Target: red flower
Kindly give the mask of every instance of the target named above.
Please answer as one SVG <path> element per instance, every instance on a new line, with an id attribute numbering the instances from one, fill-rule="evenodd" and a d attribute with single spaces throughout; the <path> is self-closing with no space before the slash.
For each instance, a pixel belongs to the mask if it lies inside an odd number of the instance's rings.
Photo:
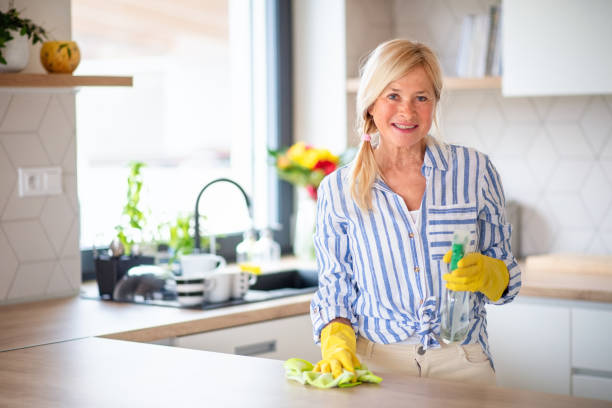
<path id="1" fill-rule="evenodd" d="M 311 198 L 316 201 L 317 199 L 317 188 L 312 185 L 307 185 L 305 188 Z"/>
<path id="2" fill-rule="evenodd" d="M 327 175 L 333 172 L 336 168 L 336 164 L 333 162 L 326 160 L 319 160 L 315 165 L 313 169 L 314 170 L 321 170 Z"/>

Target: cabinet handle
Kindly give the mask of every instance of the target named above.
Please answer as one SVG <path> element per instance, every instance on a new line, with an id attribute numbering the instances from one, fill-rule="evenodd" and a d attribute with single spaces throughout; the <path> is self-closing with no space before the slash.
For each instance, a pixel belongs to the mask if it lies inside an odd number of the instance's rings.
<path id="1" fill-rule="evenodd" d="M 234 354 L 246 356 L 251 356 L 265 353 L 274 352 L 276 351 L 276 340 L 268 341 L 235 347 Z"/>

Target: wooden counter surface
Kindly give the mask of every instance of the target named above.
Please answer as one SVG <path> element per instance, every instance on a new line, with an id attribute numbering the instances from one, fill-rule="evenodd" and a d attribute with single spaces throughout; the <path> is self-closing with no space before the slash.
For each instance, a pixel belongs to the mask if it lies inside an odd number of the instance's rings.
<path id="1" fill-rule="evenodd" d="M 612 407 L 610 402 L 486 386 L 479 386 L 436 380 L 386 375 L 380 385 L 366 384 L 354 388 L 322 390 L 287 380 L 284 375 L 283 361 L 240 356 L 97 338 L 89 338 L 0 353 L 0 406 L 21 407 L 153 407 L 320 407 L 395 407 L 406 406 L 425 407 L 537 407 L 544 408 L 583 407 Z"/>
<path id="2" fill-rule="evenodd" d="M 586 272 L 578 268 L 572 271 L 567 271 L 560 272 L 553 269 L 547 270 L 530 268 L 528 264 L 520 263 L 522 274 L 522 286 L 519 296 L 541 297 L 571 300 L 579 300 L 612 303 L 612 274 L 592 273 Z"/>
<path id="3" fill-rule="evenodd" d="M 308 313 L 311 294 L 297 296 L 210 310 L 202 310 L 162 307 L 86 299 L 76 297 L 4 306 L 0 307 L 0 351 L 95 336 L 146 342 L 167 338 Z"/>

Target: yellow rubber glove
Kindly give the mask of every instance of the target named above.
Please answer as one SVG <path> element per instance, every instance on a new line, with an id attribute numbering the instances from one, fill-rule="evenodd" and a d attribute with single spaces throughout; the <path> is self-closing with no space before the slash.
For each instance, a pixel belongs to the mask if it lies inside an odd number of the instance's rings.
<path id="1" fill-rule="evenodd" d="M 454 291 L 469 291 L 473 292 L 478 291 L 486 295 L 492 301 L 498 301 L 507 287 L 509 282 L 509 273 L 505 263 L 503 261 L 478 253 L 467 253 L 457 264 L 457 269 L 449 273 L 443 275 L 447 288 Z M 450 263 L 452 254 L 450 250 L 443 257 L 444 263 Z"/>
<path id="2" fill-rule="evenodd" d="M 313 371 L 324 373 L 332 373 L 333 377 L 337 378 L 342 374 L 344 369 L 355 374 L 355 368 L 359 368 L 361 364 L 356 356 L 356 336 L 352 327 L 344 323 L 336 322 L 332 322 L 325 327 L 321 332 L 321 342 L 322 360 L 317 363 Z M 353 382 L 356 382 L 356 376 L 353 376 Z"/>

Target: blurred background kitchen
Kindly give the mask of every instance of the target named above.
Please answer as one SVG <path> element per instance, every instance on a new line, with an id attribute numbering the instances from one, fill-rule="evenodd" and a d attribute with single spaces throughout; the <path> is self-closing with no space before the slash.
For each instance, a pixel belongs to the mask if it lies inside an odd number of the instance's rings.
<path id="1" fill-rule="evenodd" d="M 255 224 L 260 227 L 274 226 L 285 252 L 289 251 L 293 192 L 277 179 L 265 150 L 301 140 L 340 153 L 358 142 L 353 130 L 353 110 L 359 59 L 381 41 L 394 37 L 414 38 L 430 44 L 438 53 L 447 77 L 456 77 L 458 56 L 466 15 L 486 15 L 495 1 L 403 0 L 294 1 L 290 35 L 284 33 L 291 59 L 282 56 L 279 74 L 266 69 L 276 50 L 267 39 L 266 12 L 260 3 L 234 0 L 204 1 L 161 1 L 119 0 L 102 3 L 90 0 L 16 1 L 15 6 L 46 25 L 53 36 L 74 38 L 82 48 L 82 60 L 76 75 L 134 75 L 134 87 L 84 87 L 80 89 L 6 90 L 1 93 L 0 255 L 4 261 L 0 275 L 0 302 L 77 293 L 81 280 L 81 251 L 108 244 L 116 232 L 125 198 L 129 162 L 144 161 L 142 202 L 154 227 L 192 212 L 197 191 L 208 181 L 221 176 L 237 180 L 253 199 Z M 508 201 L 519 204 L 521 215 L 514 224 L 518 256 L 562 251 L 589 254 L 611 254 L 612 250 L 612 98 L 609 94 L 583 94 L 578 83 L 573 95 L 503 96 L 499 78 L 491 84 L 485 78 L 447 89 L 441 104 L 440 138 L 475 147 L 489 154 L 501 173 Z M 207 215 L 207 231 L 223 234 L 244 231 L 247 214 L 243 202 L 230 185 L 220 199 L 203 200 L 202 213 Z M 59 165 L 63 171 L 64 192 L 58 196 L 17 198 L 17 167 Z M 39 62 L 33 58 L 25 72 L 42 72 Z M 567 61 L 579 72 L 586 64 Z M 282 76 L 284 83 L 273 82 L 274 75 Z M 604 56 L 592 55 L 592 64 Z M 150 236 L 161 232 L 149 227 Z"/>
<path id="2" fill-rule="evenodd" d="M 81 48 L 81 62 L 74 75 L 133 76 L 133 87 L 27 88 L 4 86 L 0 97 L 0 305 L 79 294 L 82 281 L 93 278 L 92 248 L 107 248 L 122 223 L 130 164 L 141 161 L 143 188 L 140 202 L 148 220 L 139 239 L 154 244 L 168 239 L 168 226 L 193 214 L 197 194 L 207 182 L 223 176 L 241 184 L 253 202 L 253 222 L 257 229 L 271 228 L 285 255 L 293 253 L 295 217 L 305 191 L 280 180 L 267 152 L 302 141 L 340 155 L 359 142 L 353 128 L 359 60 L 382 41 L 396 37 L 415 39 L 430 45 L 439 55 L 446 79 L 436 135 L 446 141 L 474 147 L 490 155 L 503 180 L 514 232 L 513 250 L 522 262 L 529 256 L 570 252 L 593 260 L 612 255 L 612 58 L 609 47 L 611 11 L 607 1 L 490 0 L 294 0 L 277 9 L 257 0 L 14 0 L 13 5 L 34 21 L 46 27 L 52 38 L 75 40 Z M 499 346 L 500 381 L 507 385 L 564 393 L 570 392 L 570 347 L 573 357 L 596 347 L 568 335 L 571 326 L 574 333 L 593 333 L 587 341 L 610 338 L 611 313 L 595 301 L 584 310 L 567 300 L 512 305 L 490 313 L 491 343 Z M 230 258 L 251 220 L 239 190 L 220 184 L 202 199 L 203 236 L 220 236 L 220 251 Z M 466 34 L 486 18 L 497 5 L 501 38 L 491 43 L 503 52 L 497 70 L 471 71 L 465 67 Z M 62 172 L 62 193 L 19 198 L 18 168 L 59 167 Z M 603 375 L 601 390 L 609 390 L 610 363 L 590 355 L 581 366 Z M 510 376 L 518 347 L 528 355 L 535 382 L 521 374 Z M 513 337 L 513 324 L 529 325 L 525 316 L 535 317 L 524 339 Z M 44 73 L 38 58 L 32 58 L 23 73 Z M 0 8 L 7 10 L 10 0 L 0 0 Z M 605 331 L 598 334 L 583 321 Z M 30 54 L 37 55 L 40 45 L 34 45 Z"/>

